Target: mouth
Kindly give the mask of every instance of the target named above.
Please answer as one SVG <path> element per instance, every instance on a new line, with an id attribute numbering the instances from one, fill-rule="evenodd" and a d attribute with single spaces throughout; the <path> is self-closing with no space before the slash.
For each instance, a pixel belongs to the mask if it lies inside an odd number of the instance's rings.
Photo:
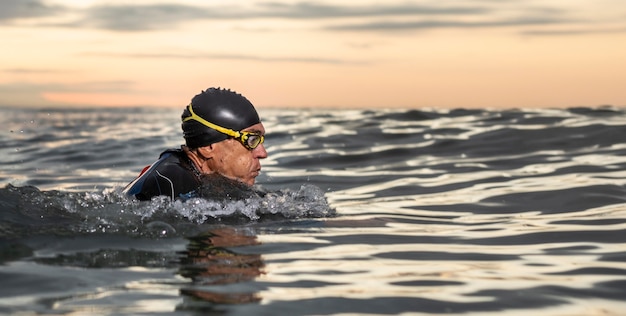
<path id="1" fill-rule="evenodd" d="M 260 174 L 261 168 L 260 168 L 256 169 L 256 170 L 252 172 L 252 176 L 255 177 L 259 176 Z"/>

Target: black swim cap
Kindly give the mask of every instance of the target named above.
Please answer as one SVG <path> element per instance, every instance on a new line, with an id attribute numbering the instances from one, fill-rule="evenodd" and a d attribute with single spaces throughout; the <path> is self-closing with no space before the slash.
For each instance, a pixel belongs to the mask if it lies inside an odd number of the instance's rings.
<path id="1" fill-rule="evenodd" d="M 242 130 L 256 124 L 260 123 L 259 117 L 253 105 L 242 95 L 230 90 L 218 88 L 210 88 L 191 98 L 191 104 L 193 112 L 207 121 L 220 126 L 237 131 Z M 192 119 L 182 122 L 182 128 L 186 144 L 190 148 L 197 148 L 209 145 L 231 137 L 206 126 L 195 120 Z M 186 107 L 182 114 L 181 119 L 184 119 L 192 115 Z"/>

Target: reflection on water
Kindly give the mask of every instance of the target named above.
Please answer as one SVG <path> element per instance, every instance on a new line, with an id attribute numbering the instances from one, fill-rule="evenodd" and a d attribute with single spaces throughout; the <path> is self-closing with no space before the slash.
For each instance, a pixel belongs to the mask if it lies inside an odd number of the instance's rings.
<path id="1" fill-rule="evenodd" d="M 242 254 L 230 249 L 232 247 L 252 246 L 260 244 L 251 229 L 228 227 L 222 227 L 191 238 L 187 250 L 181 253 L 179 275 L 192 279 L 192 284 L 180 290 L 183 295 L 216 304 L 229 304 L 259 302 L 260 298 L 257 293 L 239 289 L 234 286 L 234 291 L 222 285 L 234 284 L 252 280 L 263 273 L 264 263 L 260 254 Z"/>

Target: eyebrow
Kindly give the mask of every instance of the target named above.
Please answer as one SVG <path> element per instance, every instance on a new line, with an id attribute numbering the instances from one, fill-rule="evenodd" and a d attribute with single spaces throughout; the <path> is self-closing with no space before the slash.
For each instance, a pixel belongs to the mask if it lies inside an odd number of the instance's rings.
<path id="1" fill-rule="evenodd" d="M 256 129 L 254 129 L 248 130 L 247 129 L 242 131 L 256 133 L 264 135 L 265 133 L 263 131 Z"/>

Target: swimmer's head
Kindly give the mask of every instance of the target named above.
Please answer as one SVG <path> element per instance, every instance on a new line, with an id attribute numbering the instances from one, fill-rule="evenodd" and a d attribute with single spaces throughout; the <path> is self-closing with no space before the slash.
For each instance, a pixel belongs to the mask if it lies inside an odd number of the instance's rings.
<path id="1" fill-rule="evenodd" d="M 226 89 L 216 88 L 209 88 L 192 98 L 190 105 L 183 112 L 181 117 L 182 121 L 182 128 L 186 144 L 190 148 L 198 148 L 222 141 L 230 137 L 230 136 L 213 128 L 211 128 L 194 119 L 186 119 L 193 116 L 189 109 L 191 106 L 193 113 L 206 121 L 224 128 L 236 131 L 240 131 L 261 122 L 253 105 L 243 96 L 235 92 Z"/>

